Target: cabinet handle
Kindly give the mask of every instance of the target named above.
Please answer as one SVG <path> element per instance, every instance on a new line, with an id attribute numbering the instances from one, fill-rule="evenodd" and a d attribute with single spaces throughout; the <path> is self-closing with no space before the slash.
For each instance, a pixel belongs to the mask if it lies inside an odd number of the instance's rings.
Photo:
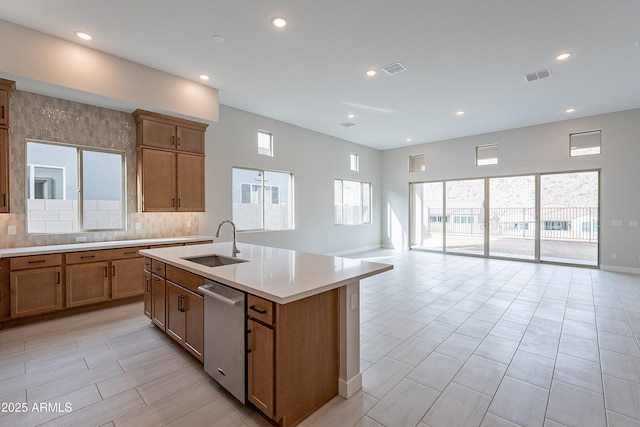
<path id="1" fill-rule="evenodd" d="M 180 147 L 181 143 L 181 137 L 177 137 L 177 146 Z"/>
<path id="2" fill-rule="evenodd" d="M 144 261 L 141 263 L 145 266 L 149 266 L 152 264 L 149 262 Z"/>
<path id="3" fill-rule="evenodd" d="M 47 261 L 45 260 L 36 260 L 32 261 L 27 262 L 30 264 L 35 264 L 44 263 Z"/>
<path id="4" fill-rule="evenodd" d="M 105 278 L 108 277 L 108 268 L 106 265 L 104 268 L 104 276 Z"/>
<path id="5" fill-rule="evenodd" d="M 155 277 L 153 277 L 153 280 L 156 281 L 160 282 L 162 279 Z"/>
<path id="6" fill-rule="evenodd" d="M 136 251 L 131 251 L 127 252 L 124 252 L 124 255 L 133 255 L 137 253 Z"/>
<path id="7" fill-rule="evenodd" d="M 150 279 L 148 278 L 147 277 L 145 281 L 146 283 L 146 292 L 151 292 L 150 285 Z"/>
<path id="8" fill-rule="evenodd" d="M 154 270 L 158 271 L 161 270 L 161 267 L 157 266 L 153 267 L 153 271 Z"/>
<path id="9" fill-rule="evenodd" d="M 116 275 L 116 266 L 114 265 L 112 265 L 112 277 L 115 277 Z"/>
<path id="10" fill-rule="evenodd" d="M 6 194 L 3 194 L 3 207 L 6 207 L 7 206 L 6 199 Z"/>
<path id="11" fill-rule="evenodd" d="M 182 207 L 181 206 L 181 200 L 182 199 L 178 198 L 178 208 Z"/>
<path id="12" fill-rule="evenodd" d="M 84 256 L 81 256 L 81 259 L 91 259 L 95 258 L 95 255 L 88 255 Z"/>
<path id="13" fill-rule="evenodd" d="M 254 311 L 260 314 L 266 314 L 267 312 L 267 310 L 265 309 L 261 309 L 257 308 L 253 305 L 249 307 L 249 309 Z"/>
<path id="14" fill-rule="evenodd" d="M 172 198 L 172 207 L 175 207 L 175 198 Z"/>
<path id="15" fill-rule="evenodd" d="M 4 104 L 1 108 L 2 111 L 1 114 L 3 120 L 5 117 L 5 108 Z"/>
<path id="16" fill-rule="evenodd" d="M 61 282 L 61 274 L 58 270 L 57 275 L 57 284 L 60 284 Z"/>
<path id="17" fill-rule="evenodd" d="M 185 296 L 183 295 L 179 295 L 178 298 L 178 311 L 181 312 L 185 312 L 184 306 L 183 302 L 184 303 Z"/>
<path id="18" fill-rule="evenodd" d="M 173 136 L 172 135 L 172 140 L 171 145 L 175 145 L 175 138 L 177 137 Z"/>

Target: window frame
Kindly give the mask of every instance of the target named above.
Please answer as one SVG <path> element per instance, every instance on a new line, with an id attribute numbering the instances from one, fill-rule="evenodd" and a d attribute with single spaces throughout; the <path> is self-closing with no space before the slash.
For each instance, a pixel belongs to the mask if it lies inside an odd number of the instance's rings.
<path id="1" fill-rule="evenodd" d="M 352 171 L 359 172 L 360 168 L 359 155 L 355 153 L 350 153 L 350 170 Z"/>
<path id="2" fill-rule="evenodd" d="M 585 131 L 581 132 L 569 133 L 569 157 L 579 157 L 593 155 L 598 155 L 602 153 L 602 129 L 597 129 L 595 130 Z M 579 147 L 579 143 L 581 142 L 577 140 L 581 137 L 585 137 L 598 134 L 598 146 L 592 145 L 584 147 Z M 597 146 L 597 149 L 597 153 L 595 150 Z"/>
<path id="3" fill-rule="evenodd" d="M 25 188 L 24 193 L 25 197 L 26 231 L 27 235 L 53 235 L 68 234 L 89 233 L 111 231 L 126 231 L 128 227 L 127 218 L 127 184 L 126 151 L 122 150 L 50 141 L 41 140 L 30 138 L 25 138 Z M 77 228 L 71 231 L 65 232 L 51 232 L 29 231 L 29 200 L 36 198 L 28 196 L 32 190 L 31 181 L 36 179 L 29 174 L 38 166 L 43 167 L 56 168 L 65 170 L 65 168 L 51 165 L 39 165 L 35 163 L 29 163 L 28 152 L 28 147 L 31 143 L 36 144 L 61 147 L 70 148 L 75 150 L 76 182 L 76 186 L 75 190 L 77 195 L 76 201 L 77 205 Z M 117 228 L 85 228 L 84 195 L 83 156 L 84 152 L 106 153 L 120 156 L 121 163 L 120 214 L 120 221 L 121 227 Z M 64 193 L 64 198 L 58 200 L 74 200 L 66 198 L 67 194 L 66 185 L 67 178 L 65 173 L 63 177 Z"/>
<path id="4" fill-rule="evenodd" d="M 498 150 L 498 143 L 490 144 L 476 146 L 476 166 L 484 166 L 497 165 L 499 161 Z M 495 156 L 491 156 L 481 155 L 482 151 L 487 152 L 490 150 L 495 150 Z M 494 154 L 489 152 L 488 154 Z"/>
<path id="5" fill-rule="evenodd" d="M 408 155 L 408 172 L 412 173 L 417 172 L 422 172 L 426 171 L 425 157 L 424 154 L 418 154 L 414 155 Z"/>
<path id="6" fill-rule="evenodd" d="M 268 131 L 259 129 L 257 132 L 257 144 L 258 154 L 263 156 L 270 157 L 274 157 L 274 152 L 273 133 Z M 260 142 L 261 140 L 261 136 L 268 136 L 269 141 L 268 144 L 268 148 L 262 147 Z"/>
<path id="7" fill-rule="evenodd" d="M 373 223 L 372 207 L 373 205 L 373 187 L 371 182 L 345 179 L 335 178 L 333 183 L 334 193 L 334 226 L 347 226 L 368 225 Z M 346 211 L 345 207 L 344 194 L 345 194 L 344 187 L 345 182 L 360 184 L 360 197 L 359 206 L 361 210 L 360 217 L 360 222 L 356 223 L 345 223 L 345 217 Z M 336 204 L 336 192 L 338 183 L 340 183 L 340 205 Z M 365 206 L 365 194 L 364 187 L 368 187 L 368 202 Z M 365 207 L 368 207 L 368 211 L 365 215 Z M 337 211 L 338 207 L 340 211 L 340 215 L 337 215 Z M 338 220 L 338 216 L 340 216 L 339 223 Z"/>

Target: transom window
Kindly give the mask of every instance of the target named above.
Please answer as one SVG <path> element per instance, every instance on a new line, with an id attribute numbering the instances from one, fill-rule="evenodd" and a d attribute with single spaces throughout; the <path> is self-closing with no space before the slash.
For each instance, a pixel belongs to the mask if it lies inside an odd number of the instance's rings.
<path id="1" fill-rule="evenodd" d="M 257 132 L 258 142 L 258 154 L 273 157 L 273 137 L 272 133 L 265 131 L 260 130 Z"/>
<path id="2" fill-rule="evenodd" d="M 38 141 L 27 141 L 26 193 L 27 233 L 69 233 L 86 231 L 126 229 L 125 160 L 125 152 L 105 150 Z"/>

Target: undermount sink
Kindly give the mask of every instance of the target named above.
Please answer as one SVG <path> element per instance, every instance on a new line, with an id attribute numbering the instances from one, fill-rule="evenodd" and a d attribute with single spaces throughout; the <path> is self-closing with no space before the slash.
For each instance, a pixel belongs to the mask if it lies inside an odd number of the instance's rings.
<path id="1" fill-rule="evenodd" d="M 247 262 L 246 260 L 230 257 L 223 256 L 213 254 L 215 255 L 209 255 L 194 257 L 186 258 L 182 258 L 188 261 L 194 262 L 206 266 L 213 267 L 236 264 L 237 263 Z"/>

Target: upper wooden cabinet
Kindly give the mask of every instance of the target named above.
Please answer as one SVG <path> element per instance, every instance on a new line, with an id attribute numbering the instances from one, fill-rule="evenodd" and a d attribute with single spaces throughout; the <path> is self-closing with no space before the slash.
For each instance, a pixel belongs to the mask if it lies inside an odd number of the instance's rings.
<path id="1" fill-rule="evenodd" d="M 133 114 L 137 128 L 137 148 L 138 200 L 139 210 L 144 212 L 190 211 L 195 212 L 204 212 L 204 134 L 208 125 L 136 109 Z"/>
<path id="2" fill-rule="evenodd" d="M 0 213 L 6 213 L 10 212 L 9 197 L 10 196 L 9 189 L 9 137 L 10 113 L 9 102 L 11 93 L 15 90 L 15 82 L 10 80 L 0 79 Z"/>

